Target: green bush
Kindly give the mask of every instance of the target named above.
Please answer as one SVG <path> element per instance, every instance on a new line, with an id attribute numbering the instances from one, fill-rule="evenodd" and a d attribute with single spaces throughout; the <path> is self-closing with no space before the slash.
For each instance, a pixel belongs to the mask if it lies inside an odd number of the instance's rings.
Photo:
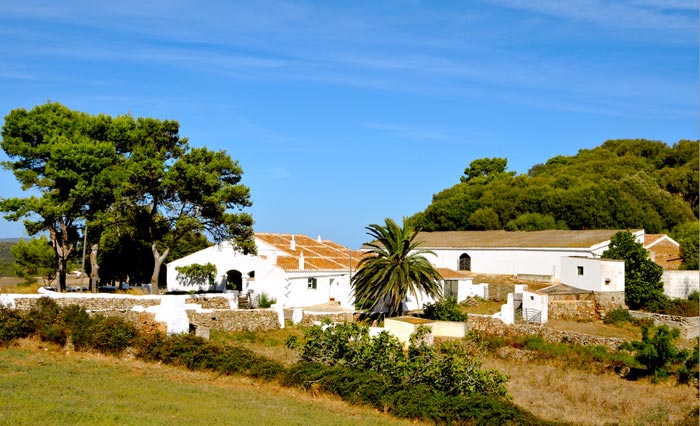
<path id="1" fill-rule="evenodd" d="M 54 300 L 47 297 L 41 297 L 29 311 L 28 317 L 32 323 L 32 327 L 41 340 L 58 344 L 62 346 L 66 343 L 68 335 L 66 327 L 62 324 L 61 309 Z"/>
<path id="2" fill-rule="evenodd" d="M 671 372 L 671 366 L 676 363 L 684 362 L 688 356 L 687 351 L 677 348 L 673 342 L 680 337 L 680 331 L 675 328 L 670 328 L 666 325 L 656 326 L 642 325 L 642 340 L 638 341 L 626 342 L 621 345 L 621 349 L 632 351 L 636 361 L 646 368 L 647 374 L 652 375 L 656 378 L 663 378 L 668 376 Z"/>
<path id="3" fill-rule="evenodd" d="M 0 345 L 6 346 L 14 340 L 27 337 L 34 332 L 34 328 L 32 322 L 27 320 L 19 311 L 5 307 L 0 304 Z"/>
<path id="4" fill-rule="evenodd" d="M 700 305 L 697 300 L 685 299 L 670 299 L 660 307 L 656 312 L 668 315 L 690 317 L 694 317 L 700 315 Z"/>
<path id="5" fill-rule="evenodd" d="M 442 300 L 432 303 L 424 304 L 423 317 L 429 319 L 443 321 L 450 321 L 467 322 L 467 314 L 462 311 L 455 297 L 448 297 Z"/>
<path id="6" fill-rule="evenodd" d="M 411 337 L 407 352 L 399 340 L 385 332 L 374 338 L 370 338 L 368 327 L 352 323 L 342 323 L 334 325 L 314 326 L 305 330 L 305 342 L 301 349 L 301 359 L 306 362 L 316 362 L 331 366 L 340 366 L 352 369 L 372 371 L 383 376 L 384 382 L 397 386 L 423 384 L 448 394 L 464 394 L 481 393 L 499 397 L 507 397 L 505 382 L 507 378 L 494 370 L 481 371 L 481 359 L 468 353 L 462 345 L 447 342 L 434 346 L 426 343 L 424 338 L 431 331 L 426 327 L 420 327 Z"/>
<path id="7" fill-rule="evenodd" d="M 260 295 L 259 306 L 261 308 L 269 308 L 278 301 L 273 297 L 264 292 Z"/>
<path id="8" fill-rule="evenodd" d="M 627 308 L 619 307 L 607 313 L 607 314 L 603 320 L 604 324 L 613 324 L 617 326 L 620 326 L 626 323 L 635 323 L 635 318 L 632 317 Z"/>
<path id="9" fill-rule="evenodd" d="M 138 334 L 135 326 L 119 318 L 111 317 L 95 316 L 92 320 L 92 324 L 87 328 L 88 338 L 86 339 L 89 347 L 102 353 L 112 355 L 119 355 L 124 352 L 127 348 L 133 345 Z M 76 340 L 74 336 L 74 345 Z"/>

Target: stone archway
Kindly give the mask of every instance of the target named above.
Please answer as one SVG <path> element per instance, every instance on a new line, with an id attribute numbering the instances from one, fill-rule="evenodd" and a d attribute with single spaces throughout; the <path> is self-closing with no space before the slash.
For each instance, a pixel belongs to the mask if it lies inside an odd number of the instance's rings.
<path id="1" fill-rule="evenodd" d="M 230 270 L 226 272 L 226 290 L 235 290 L 241 292 L 243 291 L 243 284 L 242 273 L 237 270 Z"/>

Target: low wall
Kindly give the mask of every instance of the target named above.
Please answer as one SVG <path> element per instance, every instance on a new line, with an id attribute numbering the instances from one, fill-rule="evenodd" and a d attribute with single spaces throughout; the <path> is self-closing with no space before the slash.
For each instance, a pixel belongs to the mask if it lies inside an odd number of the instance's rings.
<path id="1" fill-rule="evenodd" d="M 664 270 L 662 277 L 662 281 L 664 286 L 664 292 L 668 297 L 676 299 L 685 299 L 694 291 L 700 292 L 700 272 L 696 270 L 695 271 L 681 270 Z"/>
<path id="2" fill-rule="evenodd" d="M 610 311 L 620 308 L 625 308 L 624 297 L 624 292 L 596 292 L 585 294 L 549 294 L 549 319 L 573 320 L 578 321 L 586 321 L 604 319 Z"/>
<path id="3" fill-rule="evenodd" d="M 548 307 L 549 311 L 548 316 L 550 320 L 563 320 L 584 321 L 593 319 L 597 317 L 596 308 L 596 304 L 594 300 L 550 300 Z"/>
<path id="4" fill-rule="evenodd" d="M 141 329 L 167 331 L 165 323 L 155 321 L 156 313 L 133 309 L 138 306 L 145 308 L 159 306 L 165 298 L 182 298 L 182 296 L 145 296 L 102 294 L 73 294 L 57 293 L 46 295 L 3 294 L 0 303 L 19 310 L 30 310 L 41 297 L 50 297 L 60 306 L 78 305 L 90 313 L 99 313 L 106 316 L 116 316 L 134 323 Z M 272 309 L 233 310 L 229 309 L 230 301 L 226 296 L 216 295 L 199 295 L 187 297 L 184 302 L 189 305 L 199 305 L 203 309 L 199 310 L 188 309 L 186 313 L 189 321 L 197 327 L 211 329 L 218 329 L 230 331 L 262 331 L 280 329 L 280 313 Z"/>
<path id="5" fill-rule="evenodd" d="M 654 325 L 666 325 L 670 327 L 678 328 L 680 330 L 681 338 L 690 340 L 700 338 L 700 317 L 684 317 L 637 311 L 629 311 L 634 318 L 641 319 L 649 319 L 653 321 Z"/>
<path id="6" fill-rule="evenodd" d="M 357 320 L 360 314 L 352 312 L 309 312 L 301 310 L 301 319 L 296 323 L 303 327 L 315 325 L 314 323 L 327 319 L 333 322 L 352 322 Z"/>
<path id="7" fill-rule="evenodd" d="M 277 311 L 270 309 L 248 309 L 246 310 L 214 310 L 210 312 L 197 312 L 188 310 L 187 314 L 191 324 L 195 325 L 198 328 L 202 327 L 212 329 L 231 331 L 264 331 L 280 329 L 279 315 Z"/>
<path id="8" fill-rule="evenodd" d="M 30 310 L 41 297 L 49 297 L 53 300 L 60 306 L 77 305 L 88 311 L 98 312 L 107 311 L 130 311 L 136 306 L 140 306 L 147 307 L 160 305 L 162 297 L 168 296 L 144 296 L 124 295 L 102 294 L 73 294 L 58 293 L 54 294 L 41 294 L 34 295 L 26 294 L 9 295 L 14 302 L 14 308 L 21 310 Z"/>
<path id="9" fill-rule="evenodd" d="M 582 345 L 602 345 L 612 350 L 616 349 L 626 340 L 621 338 L 592 336 L 587 334 L 556 330 L 543 326 L 535 324 L 525 324 L 507 325 L 498 319 L 489 316 L 469 315 L 467 322 L 467 327 L 469 331 L 479 331 L 487 334 L 505 337 L 513 337 L 525 335 L 538 335 L 549 342 L 556 343 L 563 342 Z"/>

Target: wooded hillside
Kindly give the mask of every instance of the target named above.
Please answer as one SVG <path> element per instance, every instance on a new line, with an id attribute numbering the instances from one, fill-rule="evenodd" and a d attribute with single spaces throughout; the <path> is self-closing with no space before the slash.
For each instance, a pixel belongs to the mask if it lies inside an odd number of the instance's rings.
<path id="1" fill-rule="evenodd" d="M 698 223 L 698 141 L 682 140 L 671 146 L 659 141 L 635 139 L 631 140 L 610 140 L 593 149 L 583 149 L 573 156 L 557 156 L 534 166 L 525 174 L 518 175 L 507 171 L 507 158 L 489 158 L 473 160 L 465 170 L 460 182 L 434 195 L 431 204 L 423 211 L 411 216 L 411 222 L 427 231 L 504 229 L 511 230 L 571 229 L 644 229 L 648 233 L 671 232 L 690 223 Z"/>

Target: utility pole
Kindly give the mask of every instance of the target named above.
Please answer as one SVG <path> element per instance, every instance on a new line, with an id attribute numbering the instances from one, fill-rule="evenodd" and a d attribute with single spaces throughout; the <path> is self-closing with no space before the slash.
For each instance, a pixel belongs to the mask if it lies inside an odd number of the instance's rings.
<path id="1" fill-rule="evenodd" d="M 80 290 L 82 293 L 83 287 L 83 279 L 85 275 L 85 262 L 86 250 L 87 228 L 87 223 L 86 221 L 84 228 L 84 238 L 82 250 L 82 268 L 80 282 Z"/>

